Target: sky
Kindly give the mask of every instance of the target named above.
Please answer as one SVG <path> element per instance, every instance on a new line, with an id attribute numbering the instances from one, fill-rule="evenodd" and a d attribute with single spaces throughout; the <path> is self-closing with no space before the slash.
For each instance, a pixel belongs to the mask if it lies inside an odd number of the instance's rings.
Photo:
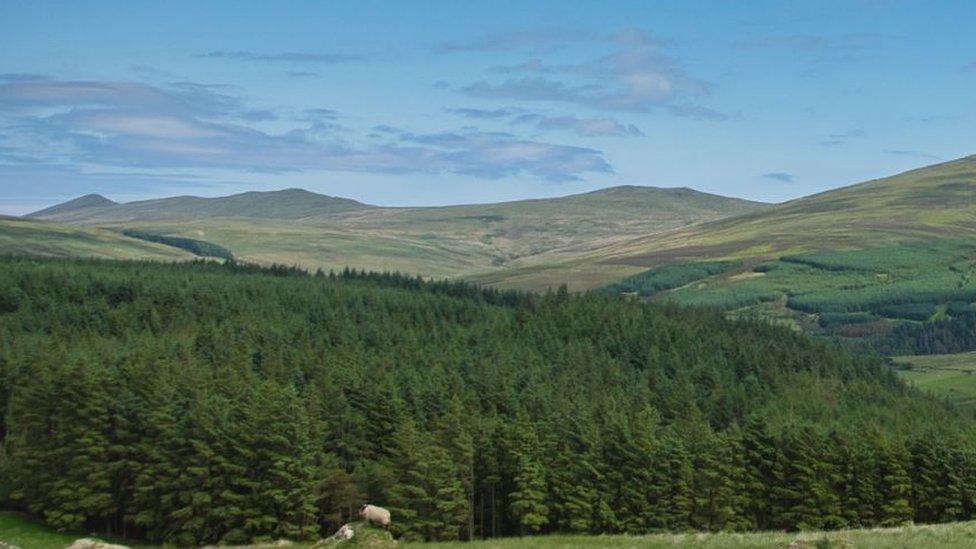
<path id="1" fill-rule="evenodd" d="M 678 1 L 354 1 L 198 2 L 0 0 L 0 214 L 19 215 L 90 192 L 125 201 L 183 194 L 209 196 L 297 187 L 380 205 L 441 205 L 558 196 L 618 185 L 680 187 L 775 203 L 976 153 L 976 107 L 976 2 L 966 1 L 853 0 L 714 2 Z"/>

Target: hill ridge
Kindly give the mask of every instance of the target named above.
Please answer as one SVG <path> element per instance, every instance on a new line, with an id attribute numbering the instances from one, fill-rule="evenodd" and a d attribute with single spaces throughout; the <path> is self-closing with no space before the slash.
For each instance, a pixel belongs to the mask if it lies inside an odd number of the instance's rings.
<path id="1" fill-rule="evenodd" d="M 115 206 L 118 203 L 96 193 L 90 193 L 28 214 L 23 217 L 30 218 L 39 218 L 61 213 L 84 209 Z"/>
<path id="2" fill-rule="evenodd" d="M 228 217 L 298 219 L 324 213 L 338 213 L 375 207 L 351 199 L 320 194 L 296 188 L 268 191 L 247 191 L 219 197 L 206 197 L 191 195 L 182 195 L 117 203 L 94 194 L 83 197 L 29 214 L 28 218 L 80 223 L 92 221 L 119 220 L 137 221 L 201 217 Z M 104 201 L 97 201 L 88 197 L 100 197 Z"/>

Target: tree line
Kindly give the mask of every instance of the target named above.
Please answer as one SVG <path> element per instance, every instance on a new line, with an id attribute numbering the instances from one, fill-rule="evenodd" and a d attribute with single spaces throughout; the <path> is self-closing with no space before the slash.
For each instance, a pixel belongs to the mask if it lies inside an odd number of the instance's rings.
<path id="1" fill-rule="evenodd" d="M 236 264 L 172 264 L 55 260 L 7 257 L 0 264 L 0 502 L 39 516 L 52 526 L 188 546 L 330 535 L 366 500 L 392 509 L 395 534 L 408 539 L 444 540 L 549 533 L 642 533 L 656 531 L 838 528 L 968 519 L 976 512 L 976 445 L 971 419 L 903 385 L 879 359 L 843 350 L 761 321 L 728 319 L 718 311 L 649 304 L 603 295 L 572 295 L 562 289 L 542 296 L 487 290 L 456 282 L 428 282 L 407 276 L 349 271 L 311 275 L 289 267 L 262 268 Z"/>

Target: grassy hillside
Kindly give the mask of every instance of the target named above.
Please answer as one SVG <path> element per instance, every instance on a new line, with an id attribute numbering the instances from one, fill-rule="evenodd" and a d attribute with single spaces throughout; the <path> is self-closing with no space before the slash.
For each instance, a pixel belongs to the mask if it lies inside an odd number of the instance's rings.
<path id="1" fill-rule="evenodd" d="M 811 196 L 745 215 L 700 224 L 672 231 L 630 239 L 562 264 L 539 268 L 503 271 L 484 276 L 483 281 L 527 288 L 538 288 L 579 279 L 578 288 L 598 287 L 650 268 L 665 264 L 705 260 L 730 259 L 744 262 L 741 270 L 727 273 L 713 282 L 728 282 L 728 286 L 755 285 L 753 266 L 785 256 L 819 252 L 841 252 L 868 249 L 905 249 L 908 254 L 896 261 L 904 265 L 916 248 L 947 239 L 974 243 L 976 235 L 976 157 L 968 157 L 885 178 Z M 940 265 L 947 266 L 956 256 L 950 251 Z M 578 273 L 594 273 L 580 277 Z"/>
<path id="2" fill-rule="evenodd" d="M 946 398 L 961 408 L 969 410 L 976 410 L 976 352 L 958 353 L 959 354 L 894 357 L 893 361 L 899 367 L 898 372 L 901 377 L 921 389 Z"/>
<path id="3" fill-rule="evenodd" d="M 697 222 L 755 211 L 767 205 L 682 189 L 665 189 L 629 186 L 558 198 L 479 205 L 468 205 L 428 208 L 375 208 L 356 203 L 336 208 L 336 199 L 296 190 L 267 193 L 248 193 L 217 199 L 181 197 L 116 205 L 98 205 L 39 215 L 65 222 L 203 240 L 227 248 L 236 258 L 264 264 L 279 263 L 298 265 L 308 268 L 340 269 L 347 266 L 363 269 L 400 271 L 438 277 L 466 276 L 514 265 L 544 265 L 559 262 L 638 236 L 669 230 Z"/>
<path id="4" fill-rule="evenodd" d="M 0 254 L 27 255 L 34 255 L 56 257 L 90 257 L 108 259 L 145 259 L 168 261 L 192 259 L 193 255 L 183 250 L 169 246 L 128 237 L 109 230 L 65 225 L 59 223 L 0 217 Z"/>
<path id="5" fill-rule="evenodd" d="M 505 270 L 476 277 L 479 282 L 539 290 L 568 279 L 579 289 L 606 286 L 617 291 L 633 291 L 652 299 L 746 310 L 784 319 L 806 329 L 854 337 L 882 338 L 897 326 L 939 321 L 958 322 L 972 314 L 976 293 L 976 157 L 969 157 L 789 202 L 767 210 L 634 239 L 555 265 Z M 681 283 L 660 288 L 649 283 L 675 272 L 682 273 Z M 925 346 L 922 333 L 912 335 L 915 351 Z M 711 263 L 723 269 L 705 269 L 700 266 Z"/>

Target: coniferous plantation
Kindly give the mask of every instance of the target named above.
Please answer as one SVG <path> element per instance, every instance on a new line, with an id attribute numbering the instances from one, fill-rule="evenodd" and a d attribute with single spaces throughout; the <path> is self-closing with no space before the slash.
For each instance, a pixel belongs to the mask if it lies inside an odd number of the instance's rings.
<path id="1" fill-rule="evenodd" d="M 0 265 L 0 498 L 5 506 L 32 513 L 53 526 L 186 546 L 279 538 L 312 539 L 331 534 L 366 500 L 392 509 L 395 535 L 408 539 L 442 540 L 551 533 L 633 533 L 700 530 L 824 529 L 969 519 L 976 513 L 976 439 L 971 424 L 949 406 L 908 389 L 877 358 L 858 356 L 765 322 L 727 319 L 718 311 L 649 304 L 612 296 L 504 293 L 457 283 L 430 283 L 401 276 L 350 272 L 312 275 L 290 268 L 265 269 L 228 263 L 163 264 L 5 258 Z"/>

